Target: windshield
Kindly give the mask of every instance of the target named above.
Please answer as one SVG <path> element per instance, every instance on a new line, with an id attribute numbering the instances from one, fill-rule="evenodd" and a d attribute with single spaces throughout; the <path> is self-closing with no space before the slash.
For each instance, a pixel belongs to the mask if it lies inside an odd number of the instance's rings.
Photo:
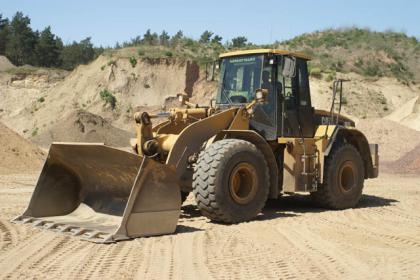
<path id="1" fill-rule="evenodd" d="M 260 88 L 261 80 L 261 75 L 264 56 L 262 55 L 257 55 L 255 56 L 248 56 L 225 58 L 221 64 L 221 76 L 217 98 L 217 103 L 221 104 L 234 103 L 248 103 L 253 100 L 256 89 Z"/>

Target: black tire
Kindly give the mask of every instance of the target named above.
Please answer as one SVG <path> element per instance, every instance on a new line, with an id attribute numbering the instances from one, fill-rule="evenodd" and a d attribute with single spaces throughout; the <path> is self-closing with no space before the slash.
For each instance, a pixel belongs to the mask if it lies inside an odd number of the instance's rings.
<path id="1" fill-rule="evenodd" d="M 237 223 L 250 220 L 257 216 L 261 211 L 264 206 L 268 196 L 269 188 L 269 175 L 267 163 L 262 153 L 251 143 L 243 140 L 233 139 L 226 139 L 215 142 L 200 154 L 194 170 L 193 179 L 193 191 L 198 207 L 203 215 L 207 217 L 213 221 L 227 223 Z"/>
<path id="2" fill-rule="evenodd" d="M 181 205 L 184 203 L 188 196 L 190 192 L 188 192 L 180 191 L 181 195 Z"/>
<path id="3" fill-rule="evenodd" d="M 330 154 L 326 161 L 324 171 L 324 184 L 320 185 L 317 191 L 311 193 L 311 197 L 318 206 L 331 209 L 345 209 L 355 207 L 359 201 L 362 195 L 364 180 L 364 166 L 363 161 L 357 149 L 352 144 L 340 144 L 333 148 L 332 154 Z"/>

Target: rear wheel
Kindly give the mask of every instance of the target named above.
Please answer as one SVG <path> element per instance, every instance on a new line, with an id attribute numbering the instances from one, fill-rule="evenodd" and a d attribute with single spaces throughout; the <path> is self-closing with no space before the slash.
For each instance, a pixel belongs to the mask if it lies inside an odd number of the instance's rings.
<path id="1" fill-rule="evenodd" d="M 207 149 L 201 153 L 195 167 L 193 178 L 193 191 L 199 208 L 203 215 L 214 221 L 229 223 L 236 223 L 252 219 L 260 213 L 267 199 L 269 188 L 269 175 L 266 160 L 259 150 L 251 143 L 246 141 L 235 139 L 226 139 L 214 143 Z"/>
<path id="2" fill-rule="evenodd" d="M 356 148 L 350 144 L 341 144 L 335 148 L 326 160 L 324 171 L 324 183 L 320 186 L 316 192 L 311 193 L 311 196 L 314 202 L 319 206 L 334 209 L 344 209 L 354 207 L 360 200 L 362 193 L 364 181 L 364 167 L 362 158 Z"/>

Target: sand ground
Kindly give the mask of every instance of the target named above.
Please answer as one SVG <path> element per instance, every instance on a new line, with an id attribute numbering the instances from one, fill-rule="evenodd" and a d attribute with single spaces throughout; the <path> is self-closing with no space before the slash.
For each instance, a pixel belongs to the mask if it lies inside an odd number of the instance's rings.
<path id="1" fill-rule="evenodd" d="M 211 223 L 199 214 L 191 195 L 185 203 L 176 233 L 172 235 L 136 239 L 108 245 L 95 244 L 72 237 L 23 225 L 12 224 L 9 220 L 24 211 L 33 189 L 38 174 L 28 175 L 0 175 L 0 279 L 61 279 L 65 278 L 82 279 L 90 278 L 105 279 L 135 278 L 140 279 L 364 279 L 419 279 L 420 271 L 420 177 L 382 174 L 379 179 L 366 181 L 364 195 L 358 208 L 341 211 L 329 211 L 313 208 L 307 196 L 284 197 L 274 202 L 269 202 L 261 215 L 255 221 L 229 226 Z"/>

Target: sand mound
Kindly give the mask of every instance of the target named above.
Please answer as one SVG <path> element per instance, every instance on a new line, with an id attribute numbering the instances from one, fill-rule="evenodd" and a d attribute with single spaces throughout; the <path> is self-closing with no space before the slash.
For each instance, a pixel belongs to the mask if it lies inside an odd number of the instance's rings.
<path id="1" fill-rule="evenodd" d="M 420 95 L 419 95 L 406 103 L 387 117 L 389 119 L 398 122 L 402 124 L 418 131 L 420 131 Z"/>
<path id="2" fill-rule="evenodd" d="M 388 162 L 397 160 L 414 149 L 416 146 L 420 145 L 420 132 L 414 130 L 399 124 L 393 121 L 384 119 L 365 119 L 359 121 L 355 126 L 366 135 L 370 143 L 379 143 L 380 162 L 388 161 Z"/>
<path id="3" fill-rule="evenodd" d="M 389 163 L 385 163 L 384 167 L 385 171 L 393 173 L 418 174 L 420 174 L 420 145 L 418 145 L 412 150 L 396 161 Z"/>
<path id="4" fill-rule="evenodd" d="M 32 140 L 42 146 L 49 146 L 53 141 L 70 142 L 84 142 L 97 143 L 101 142 L 111 146 L 122 147 L 129 146 L 129 140 L 133 135 L 133 134 L 115 127 L 110 124 L 107 120 L 97 115 L 81 110 L 72 113 L 53 126 L 50 130 L 46 131 L 35 137 Z"/>
<path id="5" fill-rule="evenodd" d="M 1 123 L 0 124 L 0 174 L 25 173 L 38 171 L 42 166 L 45 155 L 39 148 L 23 138 Z"/>
<path id="6" fill-rule="evenodd" d="M 15 66 L 9 61 L 7 57 L 3 56 L 0 56 L 0 71 L 4 71 L 17 67 Z"/>

